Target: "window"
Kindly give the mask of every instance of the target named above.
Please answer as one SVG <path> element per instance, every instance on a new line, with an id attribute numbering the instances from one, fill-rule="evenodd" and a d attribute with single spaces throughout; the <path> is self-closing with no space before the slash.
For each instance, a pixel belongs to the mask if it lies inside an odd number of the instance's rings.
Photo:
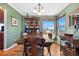
<path id="1" fill-rule="evenodd" d="M 42 20 L 42 25 L 43 31 L 47 30 L 54 31 L 54 21 L 52 21 L 44 20 L 43 22 Z"/>
<path id="2" fill-rule="evenodd" d="M 65 16 L 63 17 L 58 20 L 59 26 L 59 32 L 62 33 L 60 32 L 65 32 L 65 28 L 66 18 Z"/>

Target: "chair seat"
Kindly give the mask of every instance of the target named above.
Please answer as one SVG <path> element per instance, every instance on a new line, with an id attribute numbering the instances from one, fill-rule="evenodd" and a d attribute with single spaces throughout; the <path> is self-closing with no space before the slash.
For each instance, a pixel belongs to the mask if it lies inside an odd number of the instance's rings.
<path id="1" fill-rule="evenodd" d="M 42 44 L 38 44 L 39 46 L 48 47 L 53 44 L 51 43 L 53 42 L 49 42 Z"/>
<path id="2" fill-rule="evenodd" d="M 48 46 L 52 45 L 52 42 L 48 42 L 42 45 L 45 47 L 49 47 Z"/>
<path id="3" fill-rule="evenodd" d="M 36 53 L 37 51 L 36 56 L 42 56 L 42 49 L 38 46 L 37 45 L 37 49 Z M 31 49 L 33 48 L 30 46 L 28 46 L 27 50 L 28 56 L 32 56 Z"/>

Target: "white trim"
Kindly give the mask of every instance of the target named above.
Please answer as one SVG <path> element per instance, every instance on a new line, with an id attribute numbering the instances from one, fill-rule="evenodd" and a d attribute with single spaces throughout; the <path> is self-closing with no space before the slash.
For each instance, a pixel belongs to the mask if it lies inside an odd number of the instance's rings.
<path id="1" fill-rule="evenodd" d="M 60 40 L 61 40 L 58 34 L 57 37 L 57 41 L 60 45 Z"/>
<path id="2" fill-rule="evenodd" d="M 7 47 L 7 11 L 8 10 L 4 9 L 4 49 L 8 48 Z"/>
<path id="3" fill-rule="evenodd" d="M 18 44 L 15 44 L 10 47 L 6 49 L 3 50 L 8 50 L 16 46 Z"/>
<path id="4" fill-rule="evenodd" d="M 22 15 L 22 13 L 11 4 L 9 2 L 8 5 L 9 5 L 13 8 L 19 13 Z"/>

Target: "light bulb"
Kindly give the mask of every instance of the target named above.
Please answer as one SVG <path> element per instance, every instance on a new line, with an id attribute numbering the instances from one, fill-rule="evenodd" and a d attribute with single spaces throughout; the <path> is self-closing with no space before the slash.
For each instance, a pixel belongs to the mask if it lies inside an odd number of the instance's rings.
<path id="1" fill-rule="evenodd" d="M 44 12 L 43 8 L 41 11 L 42 12 Z"/>
<path id="2" fill-rule="evenodd" d="M 36 11 L 34 8 L 33 13 L 37 13 L 37 9 Z"/>
<path id="3" fill-rule="evenodd" d="M 38 15 L 41 15 L 43 13 L 39 12 L 38 11 Z"/>

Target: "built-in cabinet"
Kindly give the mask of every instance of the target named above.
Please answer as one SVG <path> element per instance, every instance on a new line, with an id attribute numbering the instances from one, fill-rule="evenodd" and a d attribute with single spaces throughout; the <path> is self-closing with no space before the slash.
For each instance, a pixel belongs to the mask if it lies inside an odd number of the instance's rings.
<path id="1" fill-rule="evenodd" d="M 3 48 L 4 46 L 4 32 L 0 32 L 0 50 L 5 49 Z"/>
<path id="2" fill-rule="evenodd" d="M 0 9 L 0 23 L 4 23 L 4 10 Z"/>
<path id="3" fill-rule="evenodd" d="M 33 34 L 34 32 L 34 34 L 38 32 L 40 27 L 40 21 L 39 23 L 40 18 L 38 17 L 25 17 L 25 32 L 29 34 Z"/>
<path id="4" fill-rule="evenodd" d="M 0 10 L 0 50 L 4 49 L 4 11 L 1 7 Z"/>

